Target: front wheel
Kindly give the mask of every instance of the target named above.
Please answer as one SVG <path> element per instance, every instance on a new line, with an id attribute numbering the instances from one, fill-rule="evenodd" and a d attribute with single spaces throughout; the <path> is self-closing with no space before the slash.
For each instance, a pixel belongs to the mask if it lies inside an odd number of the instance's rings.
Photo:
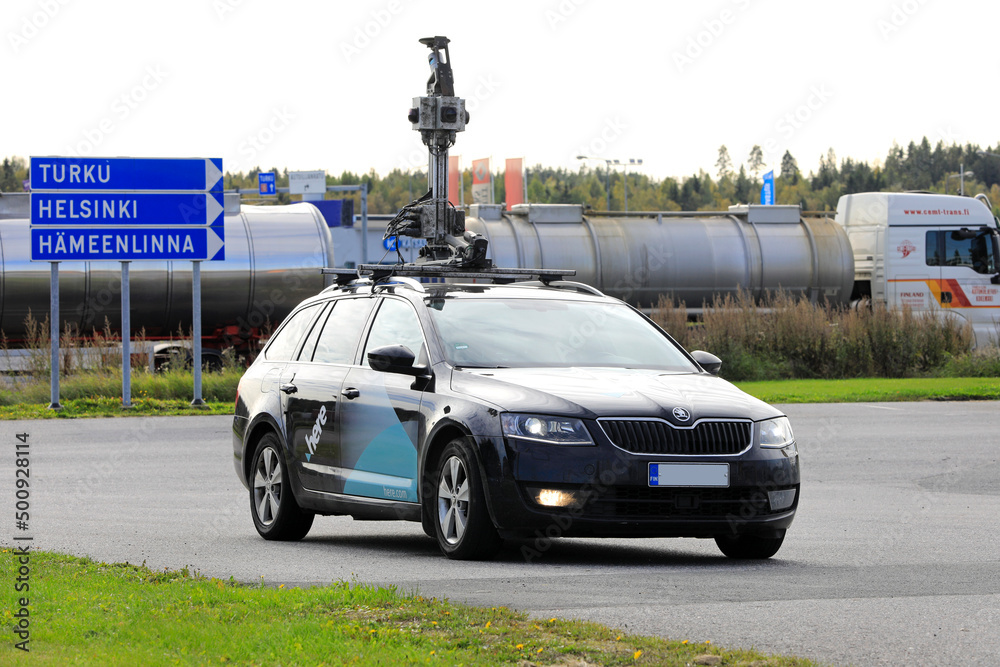
<path id="1" fill-rule="evenodd" d="M 435 506 L 435 533 L 440 548 L 447 557 L 460 560 L 475 560 L 491 558 L 500 548 L 502 541 L 488 513 L 482 481 L 474 455 L 461 439 L 450 442 L 442 454 L 434 481 L 436 491 Z"/>
<path id="2" fill-rule="evenodd" d="M 719 535 L 715 537 L 716 544 L 725 556 L 736 559 L 766 559 L 775 555 L 783 543 L 784 534 L 775 538 L 752 535 Z"/>
<path id="3" fill-rule="evenodd" d="M 287 469 L 281 450 L 280 442 L 275 434 L 270 433 L 261 438 L 254 455 L 251 473 L 250 498 L 251 512 L 255 527 L 260 535 L 267 540 L 293 541 L 302 539 L 308 532 L 314 520 L 314 514 L 302 510 L 295 501 L 288 478 Z"/>

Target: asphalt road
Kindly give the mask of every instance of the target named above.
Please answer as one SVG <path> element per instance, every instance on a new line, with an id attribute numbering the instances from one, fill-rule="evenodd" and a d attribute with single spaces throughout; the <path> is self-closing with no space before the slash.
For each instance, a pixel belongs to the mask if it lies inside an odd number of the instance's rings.
<path id="1" fill-rule="evenodd" d="M 318 518 L 308 538 L 297 544 L 266 543 L 256 535 L 250 520 L 246 494 L 231 468 L 229 418 L 207 417 L 0 422 L 0 444 L 8 453 L 0 462 L 0 542 L 10 545 L 14 536 L 32 534 L 34 547 L 162 568 L 192 567 L 206 575 L 250 581 L 307 585 L 344 579 L 395 585 L 404 590 L 487 606 L 506 605 L 543 617 L 580 617 L 639 633 L 803 656 L 838 665 L 994 665 L 1000 663 L 1000 411 L 998 403 L 896 403 L 785 406 L 793 421 L 803 461 L 803 493 L 797 518 L 776 558 L 745 565 L 724 559 L 710 540 L 555 540 L 538 559 L 526 563 L 519 544 L 508 545 L 495 562 L 477 563 L 447 561 L 416 524 L 356 522 L 348 518 Z M 13 454 L 16 432 L 29 432 L 32 488 L 30 532 L 14 529 Z"/>

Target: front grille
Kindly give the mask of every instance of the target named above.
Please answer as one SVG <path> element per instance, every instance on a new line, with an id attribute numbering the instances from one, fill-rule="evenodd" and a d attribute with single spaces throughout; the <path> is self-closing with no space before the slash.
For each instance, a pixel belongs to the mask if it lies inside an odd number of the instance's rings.
<path id="1" fill-rule="evenodd" d="M 638 487 L 616 487 L 599 496 L 592 498 L 585 508 L 584 514 L 591 517 L 684 519 L 741 517 L 750 518 L 786 512 L 788 508 L 776 511 L 771 510 L 766 492 L 743 489 L 669 489 Z"/>
<path id="2" fill-rule="evenodd" d="M 626 451 L 643 454 L 698 455 L 732 455 L 740 453 L 751 445 L 752 423 L 747 421 L 702 421 L 689 428 L 677 428 L 668 422 L 660 420 L 599 419 L 599 423 L 612 443 Z"/>

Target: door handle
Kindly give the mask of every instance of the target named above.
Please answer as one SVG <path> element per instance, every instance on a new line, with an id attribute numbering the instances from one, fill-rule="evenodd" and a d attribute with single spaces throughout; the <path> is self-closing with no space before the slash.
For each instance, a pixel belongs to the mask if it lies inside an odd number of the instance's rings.
<path id="1" fill-rule="evenodd" d="M 290 382 L 288 383 L 282 383 L 280 386 L 280 390 L 284 393 L 289 395 L 297 393 L 297 386 Z"/>
<path id="2" fill-rule="evenodd" d="M 351 387 L 343 389 L 341 393 L 344 397 L 348 399 L 352 399 L 356 398 L 360 396 L 360 391 L 356 388 Z"/>

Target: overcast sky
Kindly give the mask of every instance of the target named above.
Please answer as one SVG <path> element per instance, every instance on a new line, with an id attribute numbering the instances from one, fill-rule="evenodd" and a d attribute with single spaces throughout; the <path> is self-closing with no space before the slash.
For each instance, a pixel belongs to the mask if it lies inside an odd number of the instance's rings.
<path id="1" fill-rule="evenodd" d="M 882 160 L 892 143 L 921 139 L 996 144 L 999 137 L 996 83 L 1000 54 L 994 35 L 1000 23 L 1000 3 L 932 0 L 713 0 L 698 2 L 606 0 L 478 1 L 384 0 L 347 2 L 238 0 L 5 0 L 2 19 L 4 79 L 1 155 L 78 155 L 156 157 L 222 157 L 226 171 L 276 167 L 364 172 L 426 167 L 426 151 L 405 117 L 412 97 L 424 94 L 428 71 L 422 36 L 449 36 L 457 95 L 467 99 L 472 121 L 451 151 L 467 165 L 477 157 L 525 157 L 529 163 L 578 169 L 580 153 L 604 159 L 642 158 L 642 171 L 657 178 L 715 170 L 718 148 L 725 143 L 737 167 L 759 143 L 771 167 L 790 149 L 803 171 L 815 170 L 820 156 L 833 146 L 839 159 Z"/>

